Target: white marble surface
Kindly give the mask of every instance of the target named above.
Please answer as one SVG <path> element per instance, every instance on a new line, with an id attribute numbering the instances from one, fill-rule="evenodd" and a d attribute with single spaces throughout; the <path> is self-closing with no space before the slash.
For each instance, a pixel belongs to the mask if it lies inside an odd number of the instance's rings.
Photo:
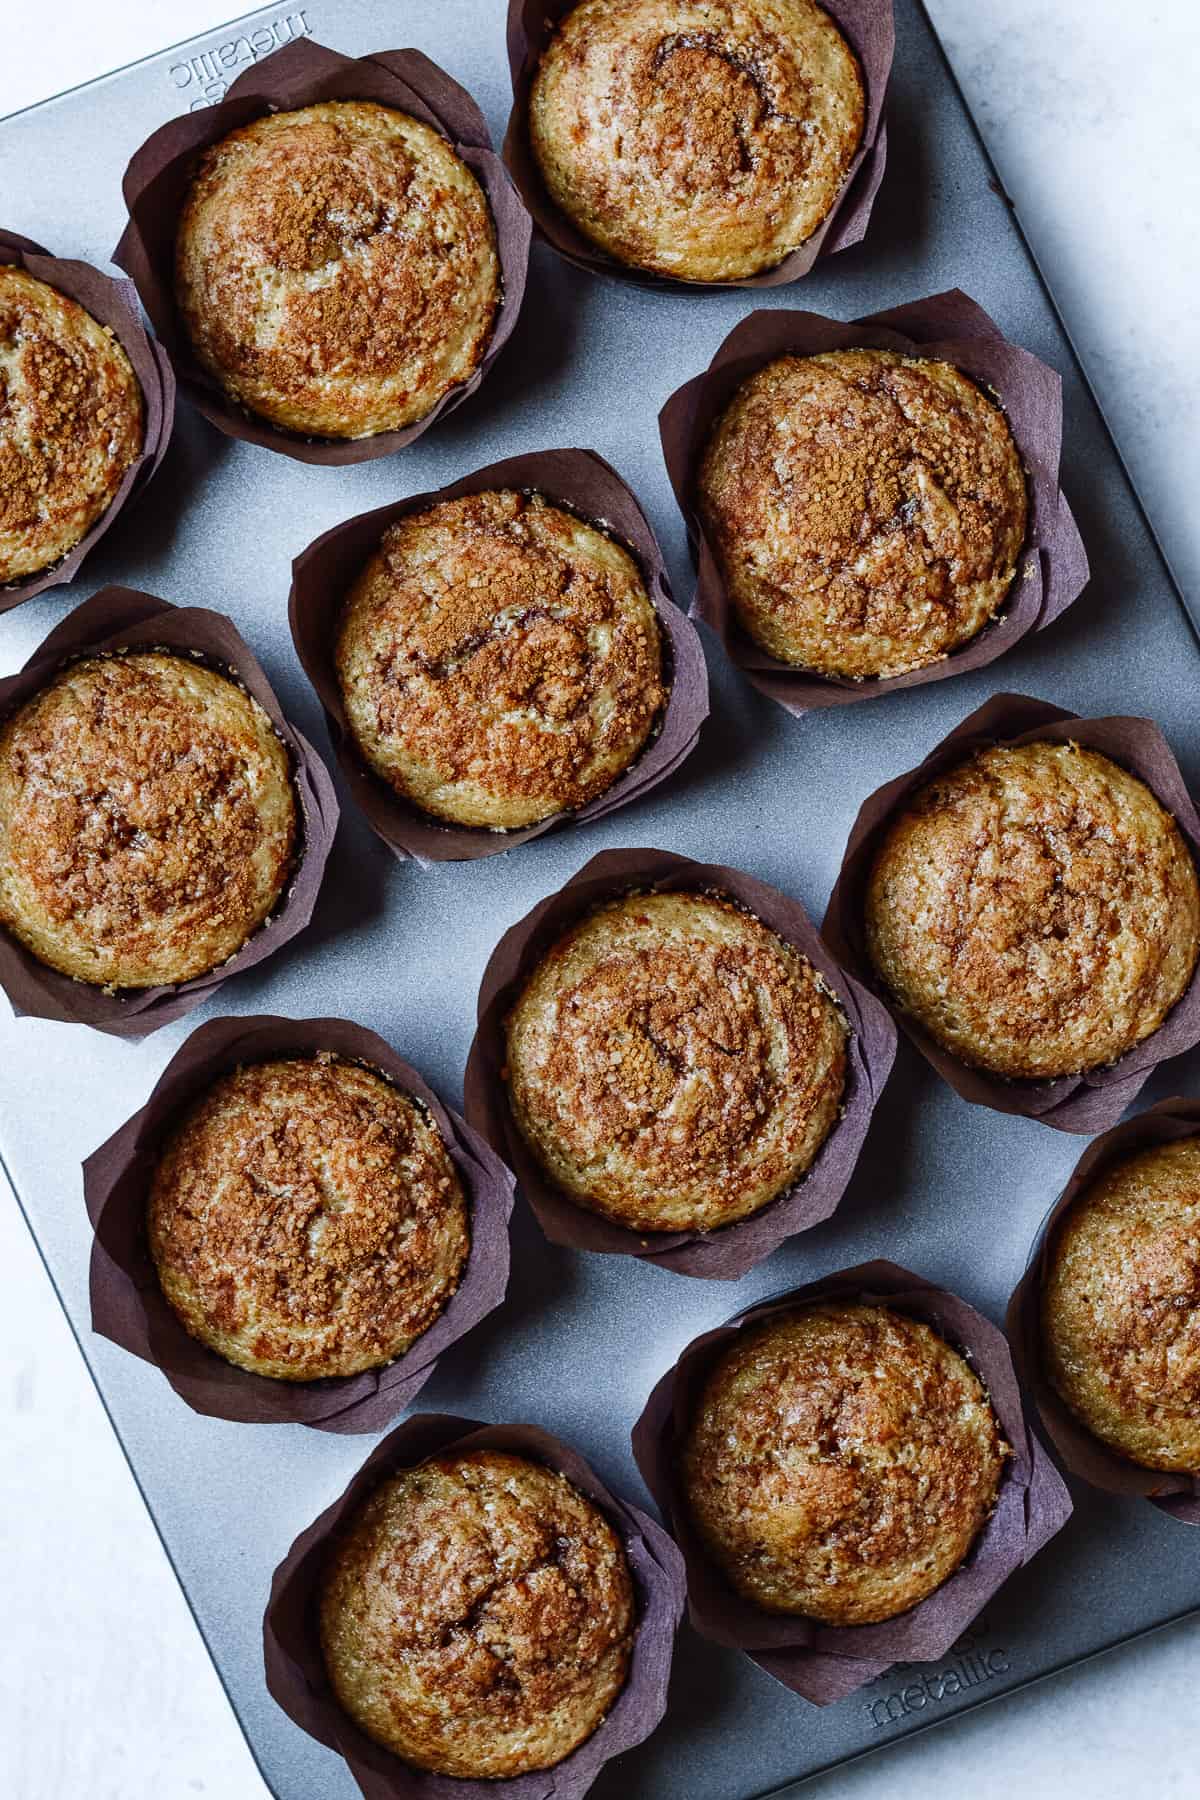
<path id="1" fill-rule="evenodd" d="M 929 0 L 930 10 L 1181 583 L 1200 595 L 1200 519 L 1193 496 L 1200 459 L 1200 365 L 1195 356 L 1200 278 L 1200 119 L 1187 83 L 1200 58 L 1200 5 L 1190 0 Z M 0 1194 L 0 1582 L 5 1614 L 0 1640 L 0 1795 L 6 1800 L 263 1800 L 264 1791 L 24 1228 L 6 1192 Z M 813 1800 L 912 1799 L 951 1790 L 979 1799 L 1134 1800 L 1153 1782 L 1163 1800 L 1195 1794 L 1200 1727 L 1195 1688 L 1200 1622 L 1194 1620 L 812 1784 Z M 58 0 L 52 10 L 21 0 L 6 12 L 0 75 L 0 115 L 223 21 L 237 1 Z M 1182 1533 L 1181 1554 L 1200 1555 L 1200 1545 Z"/>

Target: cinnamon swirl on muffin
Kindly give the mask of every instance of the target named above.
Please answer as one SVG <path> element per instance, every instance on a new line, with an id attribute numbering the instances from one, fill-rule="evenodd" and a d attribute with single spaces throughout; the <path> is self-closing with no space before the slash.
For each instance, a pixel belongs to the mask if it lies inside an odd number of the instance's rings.
<path id="1" fill-rule="evenodd" d="M 544 1169 L 572 1199 L 619 1224 L 638 1231 L 709 1230 L 751 1215 L 791 1188 L 811 1163 L 839 1115 L 846 1073 L 847 1029 L 842 1013 L 809 961 L 755 917 L 718 895 L 684 892 L 636 895 L 607 904 L 585 918 L 547 952 L 526 984 L 507 1021 L 507 1073 L 511 1105 L 520 1130 Z"/>
<path id="2" fill-rule="evenodd" d="M 183 321 L 198 361 L 233 400 L 274 424 L 307 435 L 351 440 L 401 428 L 426 416 L 449 390 L 467 380 L 482 361 L 496 320 L 501 282 L 495 229 L 486 197 L 472 171 L 439 132 L 397 109 L 360 101 L 330 101 L 258 118 L 211 146 L 202 159 L 180 219 L 176 247 L 176 294 Z"/>
<path id="3" fill-rule="evenodd" d="M 512 830 L 582 806 L 606 790 L 645 746 L 666 699 L 658 620 L 633 556 L 607 534 L 540 496 L 502 489 L 445 501 L 394 522 L 349 595 L 336 646 L 337 670 L 349 724 L 365 761 L 395 792 L 435 817 L 462 825 Z"/>
<path id="4" fill-rule="evenodd" d="M 635 1623 L 633 1584 L 623 1544 L 600 1510 L 558 1472 L 510 1452 L 478 1451 L 440 1455 L 384 1482 L 349 1523 L 326 1576 L 319 1609 L 325 1665 L 339 1704 L 367 1734 L 417 1768 L 466 1779 L 505 1779 L 556 1765 L 593 1734 L 622 1690 L 629 1666 Z"/>
<path id="5" fill-rule="evenodd" d="M 833 20 L 812 0 L 581 0 L 558 25 L 536 71 L 528 117 L 532 148 L 551 199 L 588 239 L 621 263 L 675 278 L 701 282 L 738 280 L 768 270 L 805 243 L 832 212 L 862 138 L 867 104 L 858 60 Z"/>
<path id="6" fill-rule="evenodd" d="M 950 364 L 876 349 L 853 349 L 814 355 L 779 357 L 744 381 L 712 431 L 697 482 L 700 512 L 737 619 L 756 644 L 780 661 L 830 677 L 890 677 L 928 666 L 970 641 L 999 612 L 1011 590 L 1026 534 L 1028 508 L 1023 464 L 1003 413 L 993 399 Z"/>
<path id="7" fill-rule="evenodd" d="M 983 1385 L 960 1353 L 927 1325 L 883 1306 L 822 1302 L 776 1315 L 745 1329 L 716 1362 L 699 1397 L 682 1449 L 680 1474 L 687 1506 L 706 1547 L 737 1592 L 767 1612 L 805 1616 L 836 1626 L 864 1625 L 896 1617 L 926 1598 L 960 1567 L 993 1509 L 1008 1452 Z"/>

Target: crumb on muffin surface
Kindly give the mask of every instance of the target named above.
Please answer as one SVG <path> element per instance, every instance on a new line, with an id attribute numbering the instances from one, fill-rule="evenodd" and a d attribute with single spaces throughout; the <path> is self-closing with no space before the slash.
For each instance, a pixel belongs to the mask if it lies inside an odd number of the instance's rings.
<path id="1" fill-rule="evenodd" d="M 466 1778 L 502 1778 L 552 1766 L 592 1735 L 618 1697 L 628 1671 L 635 1625 L 635 1596 L 624 1546 L 603 1513 L 561 1474 L 523 1457 L 495 1450 L 456 1454 L 451 1450 L 383 1482 L 345 1529 L 325 1579 L 321 1600 L 321 1638 L 326 1666 L 338 1701 L 364 1731 L 418 1768 Z"/>
<path id="2" fill-rule="evenodd" d="M 1200 1474 L 1200 1139 L 1191 1138 L 1150 1148 L 1122 1159 L 1076 1198 L 1055 1230 L 1042 1291 L 1042 1345 L 1050 1380 L 1070 1409 L 1093 1434 L 1131 1460 L 1150 1468 Z"/>
<path id="3" fill-rule="evenodd" d="M 834 22 L 813 0 L 583 0 L 558 24 L 536 72 L 528 107 L 531 145 L 551 199 L 591 241 L 621 263 L 691 281 L 729 281 L 752 276 L 776 265 L 809 239 L 833 209 L 862 138 L 867 111 L 859 61 Z"/>
<path id="4" fill-rule="evenodd" d="M 679 1472 L 684 1498 L 704 1544 L 739 1594 L 769 1612 L 807 1616 L 832 1625 L 867 1624 L 897 1616 L 927 1597 L 963 1563 L 994 1507 L 1008 1450 L 985 1390 L 965 1359 L 928 1326 L 886 1307 L 828 1302 L 799 1307 L 745 1328 L 715 1362 L 699 1394 L 681 1451 Z"/>
<path id="5" fill-rule="evenodd" d="M 125 351 L 116 336 L 67 295 L 15 266 L 0 265 L 0 583 L 11 582 L 48 568 L 75 547 L 108 508 L 144 445 L 144 408 L 141 389 Z"/>
<path id="6" fill-rule="evenodd" d="M 848 1031 L 843 1015 L 807 958 L 756 918 L 721 896 L 684 892 L 629 896 L 602 906 L 562 936 L 529 977 L 506 1022 L 508 1089 L 517 1125 L 545 1171 L 574 1201 L 638 1231 L 710 1230 L 752 1214 L 791 1188 L 811 1163 L 839 1117 L 846 1077 Z"/>
<path id="7" fill-rule="evenodd" d="M 150 1246 L 164 1294 L 188 1332 L 236 1366 L 277 1379 L 300 1381 L 349 1376 L 396 1359 L 440 1316 L 459 1283 L 469 1249 L 468 1205 L 459 1178 L 435 1125 L 420 1105 L 376 1071 L 328 1054 L 247 1065 L 215 1082 L 173 1130 L 155 1166 L 147 1217 Z"/>
<path id="8" fill-rule="evenodd" d="M 970 1065 L 1010 1078 L 1053 1078 L 1109 1065 L 1156 1030 L 1191 982 L 1200 946 L 1200 892 L 1191 853 L 1174 821 L 1143 782 L 1097 752 L 1066 742 L 989 748 L 934 779 L 910 801 L 886 831 L 866 887 L 865 922 L 869 954 L 890 995 L 942 1045 Z"/>
<path id="9" fill-rule="evenodd" d="M 184 982 L 225 962 L 269 916 L 285 888 L 300 828 L 287 750 L 260 705 L 232 679 L 183 655 L 140 651 L 80 659 L 61 670 L 0 726 L 0 922 L 45 964 L 79 980 L 115 990 Z"/>
<path id="10" fill-rule="evenodd" d="M 760 648 L 789 665 L 843 678 L 891 677 L 933 664 L 975 637 L 1002 608 L 1012 587 L 1026 535 L 1028 508 L 1024 467 L 1002 411 L 992 398 L 951 364 L 874 348 L 774 358 L 742 383 L 712 430 L 697 477 L 699 508 L 738 621 Z"/>
<path id="11" fill-rule="evenodd" d="M 183 209 L 176 238 L 176 296 L 198 361 L 232 399 L 271 423 L 307 435 L 352 439 L 399 429 L 424 417 L 448 391 L 471 377 L 486 352 L 500 302 L 501 280 L 494 223 L 484 192 L 472 171 L 439 132 L 398 110 L 365 101 L 332 101 L 260 118 L 226 136 L 204 154 Z"/>
<path id="12" fill-rule="evenodd" d="M 537 494 L 497 489 L 443 502 L 394 522 L 349 594 L 338 635 L 336 662 L 343 698 L 357 745 L 371 768 L 399 794 L 435 817 L 465 825 L 511 830 L 581 806 L 607 789 L 646 745 L 666 701 L 658 620 L 634 558 L 610 536 Z"/>

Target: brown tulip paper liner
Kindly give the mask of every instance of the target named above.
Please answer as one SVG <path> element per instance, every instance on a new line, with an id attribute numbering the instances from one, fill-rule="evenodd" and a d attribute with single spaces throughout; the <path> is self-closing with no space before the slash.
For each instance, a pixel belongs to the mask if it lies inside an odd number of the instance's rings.
<path id="1" fill-rule="evenodd" d="M 301 932 L 310 921 L 337 825 L 338 807 L 332 779 L 313 747 L 285 717 L 263 670 L 229 617 L 207 609 L 176 606 L 158 596 L 111 584 L 77 607 L 44 640 L 19 673 L 0 681 L 0 720 L 32 697 L 64 666 L 82 657 L 140 650 L 161 650 L 202 662 L 233 678 L 263 708 L 289 753 L 292 784 L 300 816 L 299 849 L 284 892 L 271 915 L 226 962 L 182 984 L 112 991 L 78 981 L 43 964 L 8 932 L 0 928 L 0 982 L 16 1015 L 85 1024 L 114 1036 L 138 1039 L 189 1012 L 230 978 L 263 961 Z"/>
<path id="2" fill-rule="evenodd" d="M 441 1354 L 503 1302 L 509 1271 L 508 1222 L 513 1202 L 514 1177 L 490 1148 L 379 1035 L 342 1019 L 292 1019 L 264 1016 L 218 1018 L 199 1027 L 171 1059 L 143 1108 L 123 1124 L 84 1164 L 84 1196 L 95 1235 L 89 1272 L 93 1330 L 161 1370 L 176 1393 L 196 1412 L 249 1424 L 298 1423 L 337 1433 L 376 1432 L 409 1405 L 432 1373 Z M 296 1383 L 273 1379 L 236 1367 L 189 1335 L 162 1293 L 146 1235 L 149 1192 L 163 1140 L 189 1106 L 220 1078 L 243 1066 L 282 1057 L 314 1057 L 323 1051 L 367 1065 L 417 1101 L 433 1120 L 464 1187 L 469 1206 L 470 1249 L 460 1283 L 442 1313 L 402 1356 L 380 1368 L 352 1376 Z"/>
<path id="3" fill-rule="evenodd" d="M 558 826 L 597 820 L 646 793 L 673 774 L 693 750 L 709 710 L 707 669 L 696 629 L 673 601 L 662 553 L 636 497 L 615 470 L 591 450 L 563 449 L 527 454 L 492 464 L 444 487 L 355 516 L 317 538 L 295 561 L 288 613 L 297 654 L 322 703 L 337 758 L 354 797 L 375 833 L 400 857 L 427 866 L 438 862 L 473 860 L 505 852 Z M 634 555 L 658 618 L 669 698 L 653 735 L 631 765 L 601 794 L 575 812 L 561 812 L 527 828 L 500 831 L 442 823 L 399 796 L 368 767 L 358 750 L 345 710 L 334 661 L 338 628 L 349 587 L 394 521 L 450 499 L 500 488 L 535 491 L 612 534 Z"/>
<path id="4" fill-rule="evenodd" d="M 822 8 L 836 24 L 858 58 L 866 90 L 867 106 L 863 137 L 830 212 L 804 244 L 766 272 L 736 281 L 699 282 L 669 277 L 622 263 L 591 241 L 550 199 L 530 144 L 529 107 L 532 84 L 543 53 L 560 23 L 580 0 L 509 0 L 507 37 L 513 104 L 503 146 L 503 158 L 541 238 L 570 263 L 586 271 L 613 276 L 650 288 L 765 288 L 793 283 L 809 273 L 818 259 L 857 244 L 864 237 L 886 166 L 887 141 L 883 107 L 894 53 L 895 36 L 892 0 L 821 0 Z"/>
<path id="5" fill-rule="evenodd" d="M 1116 1123 L 1157 1064 L 1200 1043 L 1200 969 L 1159 1028 L 1109 1066 L 1054 1079 L 1012 1079 L 970 1066 L 942 1046 L 888 994 L 867 953 L 864 926 L 865 893 L 874 859 L 889 828 L 919 789 L 982 750 L 998 744 L 1017 746 L 1043 741 L 1076 744 L 1104 755 L 1142 780 L 1174 818 L 1194 859 L 1200 858 L 1200 821 L 1173 753 L 1156 723 L 1133 717 L 1083 718 L 1062 708 L 1021 694 L 997 694 L 967 718 L 916 767 L 881 787 L 864 802 L 855 820 L 822 927 L 822 936 L 853 973 L 883 999 L 914 1046 L 962 1098 L 1007 1113 L 1036 1119 L 1059 1130 L 1083 1134 L 1101 1132 Z"/>
<path id="6" fill-rule="evenodd" d="M 1029 1561 L 1069 1519 L 1073 1503 L 1047 1452 L 1027 1428 L 1009 1346 L 999 1329 L 959 1297 L 888 1261 L 873 1261 L 823 1278 L 754 1306 L 692 1341 L 654 1389 L 632 1433 L 633 1452 L 644 1479 L 681 1548 L 687 1569 L 689 1617 L 695 1629 L 715 1642 L 745 1651 L 759 1667 L 814 1704 L 825 1705 L 852 1693 L 898 1662 L 929 1662 L 942 1658 L 1013 1572 Z M 928 1324 L 966 1357 L 985 1387 L 1012 1455 L 1007 1461 L 994 1510 L 961 1567 L 929 1596 L 899 1617 L 873 1626 L 829 1626 L 810 1619 L 771 1614 L 736 1593 L 709 1555 L 691 1521 L 676 1479 L 677 1457 L 703 1383 L 716 1359 L 745 1327 L 801 1305 L 839 1300 L 884 1306 Z"/>
<path id="7" fill-rule="evenodd" d="M 1089 579 L 1088 561 L 1077 526 L 1059 484 L 1063 421 L 1061 376 L 1037 357 L 1007 340 L 987 313 L 960 290 L 952 290 L 846 323 L 806 311 L 760 310 L 749 315 L 726 337 L 706 371 L 675 391 L 660 411 L 660 437 L 670 480 L 687 526 L 697 568 L 697 583 L 691 611 L 715 632 L 728 656 L 756 688 L 797 717 L 815 709 L 855 704 L 894 690 L 935 682 L 992 663 L 1028 634 L 1050 624 L 1081 594 Z M 850 679 L 792 667 L 763 651 L 742 628 L 732 607 L 717 557 L 703 530 L 696 497 L 697 473 L 713 428 L 740 385 L 764 365 L 786 353 L 804 356 L 854 348 L 884 349 L 952 364 L 1000 401 L 1026 473 L 1029 525 L 1011 590 L 999 615 L 967 643 L 930 665 L 895 676 Z"/>
<path id="8" fill-rule="evenodd" d="M 0 229 L 0 265 L 16 266 L 79 303 L 96 321 L 110 330 L 127 355 L 144 398 L 143 449 L 128 468 L 110 504 L 74 547 L 50 566 L 0 587 L 0 613 L 11 609 L 47 589 L 71 581 L 90 552 L 130 500 L 141 494 L 161 463 L 170 440 L 175 406 L 175 376 L 165 350 L 145 330 L 133 283 L 106 275 L 86 262 L 56 257 L 29 238 Z"/>
<path id="9" fill-rule="evenodd" d="M 1087 1148 L 1038 1233 L 1027 1269 L 1009 1301 L 1007 1327 L 1017 1370 L 1038 1411 L 1042 1427 L 1066 1469 L 1093 1486 L 1117 1495 L 1145 1497 L 1163 1511 L 1187 1524 L 1200 1525 L 1200 1476 L 1151 1469 L 1138 1464 L 1095 1436 L 1071 1410 L 1050 1382 L 1043 1363 L 1041 1337 L 1041 1301 L 1048 1260 L 1060 1223 L 1077 1198 L 1113 1165 L 1143 1150 L 1200 1135 L 1200 1101 L 1177 1097 L 1165 1100 L 1100 1136 Z"/>
<path id="10" fill-rule="evenodd" d="M 591 1786 L 605 1763 L 648 1738 L 664 1716 L 674 1639 L 682 1615 L 685 1589 L 683 1562 L 669 1535 L 644 1513 L 612 1492 L 575 1450 L 543 1430 L 524 1424 L 488 1424 L 452 1415 L 418 1414 L 407 1420 L 380 1443 L 340 1497 L 295 1542 L 274 1573 L 263 1629 L 267 1686 L 274 1699 L 299 1727 L 344 1757 L 366 1800 L 471 1800 L 471 1796 L 494 1795 L 499 1800 L 578 1800 Z M 319 1593 L 329 1554 L 342 1531 L 380 1483 L 400 1471 L 450 1452 L 500 1451 L 530 1458 L 560 1472 L 599 1508 L 620 1537 L 629 1562 L 636 1594 L 638 1619 L 628 1678 L 614 1705 L 592 1736 L 561 1762 L 546 1770 L 511 1778 L 470 1780 L 420 1771 L 368 1738 L 339 1706 L 328 1680 L 319 1642 Z"/>
<path id="11" fill-rule="evenodd" d="M 787 1240 L 832 1216 L 851 1178 L 877 1102 L 893 1065 L 897 1039 L 886 1009 L 833 958 L 798 901 L 738 870 L 650 848 L 601 852 L 559 890 L 542 901 L 501 938 L 485 969 L 478 1000 L 478 1021 L 465 1076 L 465 1115 L 516 1171 L 518 1183 L 549 1241 L 573 1249 L 634 1256 L 679 1274 L 709 1279 L 736 1280 Z M 804 1175 L 785 1193 L 749 1217 L 710 1231 L 637 1232 L 585 1209 L 552 1181 L 527 1145 L 513 1116 L 504 1079 L 506 1015 L 541 958 L 580 918 L 606 902 L 635 893 L 715 891 L 745 908 L 808 959 L 833 995 L 849 1027 L 846 1080 L 839 1117 Z"/>
<path id="12" fill-rule="evenodd" d="M 123 189 L 129 219 L 113 258 L 129 274 L 172 361 L 182 392 L 213 425 L 230 437 L 261 445 L 306 463 L 341 466 L 388 455 L 409 444 L 476 391 L 512 334 L 524 293 L 532 225 L 492 145 L 484 117 L 469 94 L 417 50 L 392 50 L 352 59 L 306 38 L 293 40 L 237 77 L 219 104 L 174 118 L 157 129 L 134 154 L 124 174 Z M 331 100 L 372 101 L 407 113 L 441 133 L 473 172 L 486 194 L 495 226 L 502 281 L 501 303 L 485 355 L 468 380 L 449 390 L 423 418 L 401 429 L 359 439 L 317 439 L 271 424 L 229 398 L 194 356 L 174 299 L 175 234 L 192 177 L 204 150 L 259 117 Z"/>

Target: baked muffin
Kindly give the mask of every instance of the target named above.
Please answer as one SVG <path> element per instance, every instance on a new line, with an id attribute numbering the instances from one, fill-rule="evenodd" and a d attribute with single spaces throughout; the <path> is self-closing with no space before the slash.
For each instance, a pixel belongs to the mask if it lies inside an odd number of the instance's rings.
<path id="1" fill-rule="evenodd" d="M 1200 1140 L 1188 1139 L 1147 1149 L 1113 1166 L 1073 1202 L 1056 1232 L 1049 1255 L 1042 1299 L 1042 1343 L 1046 1369 L 1057 1392 L 1090 1432 L 1128 1458 L 1149 1468 L 1200 1474 Z"/>
<path id="2" fill-rule="evenodd" d="M 315 436 L 352 440 L 403 427 L 424 417 L 449 390 L 469 378 L 485 355 L 499 305 L 501 282 L 495 230 L 485 195 L 471 170 L 437 131 L 402 112 L 371 102 L 331 101 L 259 118 L 228 135 L 205 153 L 183 209 L 176 242 L 176 297 L 195 355 L 231 399 L 278 426 Z"/>
<path id="3" fill-rule="evenodd" d="M 14 266 L 0 265 L 0 583 L 12 582 L 45 569 L 65 556 L 87 533 L 113 501 L 130 466 L 141 454 L 144 438 L 143 396 L 127 355 L 114 334 L 71 298 Z"/>
<path id="4" fill-rule="evenodd" d="M 973 638 L 1000 610 L 1014 580 L 1027 526 L 1026 483 L 1020 457 L 1000 407 L 951 364 L 871 348 L 775 359 L 745 380 L 711 433 L 697 478 L 700 513 L 738 621 L 759 646 L 780 661 L 825 675 L 854 678 L 894 676 L 930 665 Z"/>
<path id="5" fill-rule="evenodd" d="M 634 895 L 607 904 L 583 919 L 551 948 L 529 978 L 507 1021 L 507 1078 L 513 1115 L 532 1152 L 555 1183 L 581 1205 L 637 1232 L 711 1230 L 753 1214 L 790 1189 L 811 1163 L 840 1114 L 847 1059 L 847 1029 L 842 1013 L 809 961 L 751 914 L 717 895 L 683 892 Z"/>
<path id="6" fill-rule="evenodd" d="M 521 1456 L 496 1451 L 450 1452 L 397 1475 L 378 1488 L 350 1524 L 326 1573 L 321 1600 L 321 1641 L 330 1681 L 339 1703 L 369 1736 L 420 1769 L 466 1778 L 506 1778 L 556 1765 L 594 1733 L 626 1681 L 636 1620 L 632 1580 L 622 1543 L 600 1510 L 560 1474 Z"/>
<path id="7" fill-rule="evenodd" d="M 440 503 L 392 524 L 349 596 L 337 645 L 337 669 L 348 720 L 363 759 L 396 793 L 438 818 L 470 826 L 515 829 L 584 804 L 607 789 L 644 746 L 666 700 L 657 617 L 632 556 L 609 536 L 538 495 L 494 490 Z"/>
<path id="8" fill-rule="evenodd" d="M 458 1286 L 469 1248 L 466 1199 L 454 1166 L 433 1121 L 419 1104 L 374 1070 L 325 1054 L 249 1065 L 215 1082 L 172 1133 L 156 1163 L 147 1214 L 150 1247 L 164 1295 L 189 1333 L 230 1362 L 257 1374 L 294 1382 L 348 1376 L 395 1360 L 438 1318 Z"/>
<path id="9" fill-rule="evenodd" d="M 263 709 L 233 680 L 180 655 L 139 652 L 88 658 L 64 667 L 0 727 L 0 922 L 44 964 L 76 979 L 112 990 L 186 982 L 228 960 L 277 906 L 292 864 L 299 828 L 286 750 Z"/>
<path id="10" fill-rule="evenodd" d="M 865 119 L 864 87 L 857 59 L 831 18 L 812 0 L 583 0 L 563 18 L 540 62 L 528 105 L 531 145 L 550 197 L 586 237 L 618 261 L 662 275 L 699 282 L 740 280 L 771 268 L 807 241 L 832 211 L 862 138 Z"/>
<path id="11" fill-rule="evenodd" d="M 1054 1078 L 1109 1065 L 1155 1030 L 1189 985 L 1200 948 L 1200 895 L 1192 859 L 1177 826 L 1144 783 L 1102 755 L 1067 742 L 989 748 L 927 784 L 892 823 L 872 868 L 866 895 L 866 936 L 871 959 L 894 999 L 943 1047 L 967 1064 L 1011 1078 Z"/>
<path id="12" fill-rule="evenodd" d="M 685 1500 L 704 1544 L 737 1592 L 763 1610 L 844 1626 L 881 1622 L 916 1606 L 959 1568 L 993 1510 L 1008 1451 L 984 1388 L 963 1357 L 925 1324 L 880 1306 L 826 1302 L 779 1314 L 742 1332 L 719 1359 L 703 1387 L 683 1445 L 680 1471 Z"/>

